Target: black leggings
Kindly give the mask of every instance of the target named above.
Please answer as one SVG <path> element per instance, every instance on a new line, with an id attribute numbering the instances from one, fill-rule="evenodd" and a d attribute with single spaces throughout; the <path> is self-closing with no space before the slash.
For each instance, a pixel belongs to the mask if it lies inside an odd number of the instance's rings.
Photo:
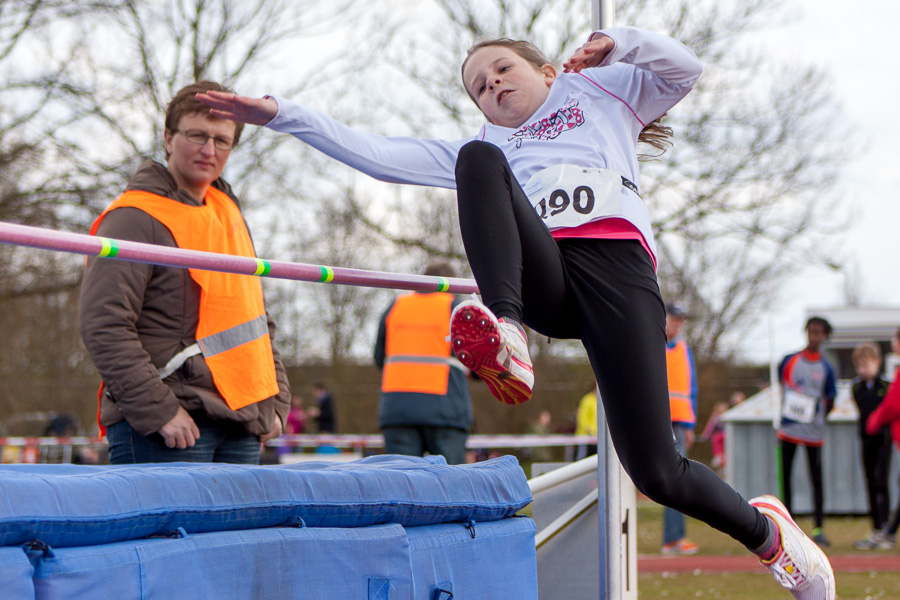
<path id="1" fill-rule="evenodd" d="M 670 418 L 665 351 L 665 312 L 651 259 L 639 242 L 628 240 L 571 239 L 555 241 L 524 195 L 499 147 L 483 142 L 471 142 L 461 149 L 456 168 L 460 227 L 467 256 L 485 303 L 496 315 L 518 318 L 534 330 L 549 337 L 580 339 L 585 347 L 600 389 L 610 434 L 620 460 L 638 489 L 651 499 L 700 520 L 729 535 L 753 550 L 767 541 L 768 520 L 706 466 L 687 459 L 677 451 Z"/>
<path id="2" fill-rule="evenodd" d="M 824 521 L 824 502 L 822 464 L 821 456 L 822 448 L 818 446 L 805 446 L 807 455 L 807 461 L 812 490 L 815 528 L 822 528 Z M 782 440 L 781 444 L 782 454 L 782 485 L 784 492 L 785 505 L 793 514 L 791 480 L 793 463 L 798 444 Z"/>
<path id="3" fill-rule="evenodd" d="M 889 501 L 889 485 L 888 478 L 892 453 L 892 446 L 890 440 L 886 440 L 882 434 L 878 436 L 866 436 L 862 438 L 862 455 L 871 517 L 873 522 L 873 529 L 880 530 L 887 524 L 890 510 Z"/>

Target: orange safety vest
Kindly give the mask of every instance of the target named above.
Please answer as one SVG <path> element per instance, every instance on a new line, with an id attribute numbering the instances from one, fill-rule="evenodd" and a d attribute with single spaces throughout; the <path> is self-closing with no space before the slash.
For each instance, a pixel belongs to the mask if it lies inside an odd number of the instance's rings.
<path id="1" fill-rule="evenodd" d="M 381 392 L 413 392 L 442 395 L 447 394 L 450 364 L 450 343 L 447 339 L 453 295 L 446 293 L 412 293 L 398 298 L 386 317 L 386 330 L 385 361 L 382 380 Z"/>
<path id="2" fill-rule="evenodd" d="M 198 344 L 218 390 L 230 408 L 236 410 L 275 395 L 279 392 L 260 279 L 253 276 L 192 269 L 188 272 L 201 288 L 199 319 L 196 335 Z M 158 220 L 170 230 L 179 248 L 251 257 L 256 257 L 248 231 L 238 208 L 227 194 L 211 186 L 207 189 L 204 206 L 191 206 L 166 197 L 142 191 L 126 191 L 96 219 L 90 233 L 95 235 L 102 220 L 109 211 L 122 207 L 138 208 Z"/>
<path id="3" fill-rule="evenodd" d="M 671 419 L 674 422 L 695 424 L 696 420 L 691 396 L 692 380 L 692 375 L 687 345 L 684 341 L 678 341 L 673 348 L 666 348 L 666 359 Z"/>

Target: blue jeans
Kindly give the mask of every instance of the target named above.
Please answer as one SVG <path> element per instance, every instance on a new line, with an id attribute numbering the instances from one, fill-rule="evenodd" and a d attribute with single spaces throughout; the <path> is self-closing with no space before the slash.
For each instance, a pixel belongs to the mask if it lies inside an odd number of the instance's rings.
<path id="1" fill-rule="evenodd" d="M 157 433 L 145 436 L 139 434 L 124 420 L 107 428 L 110 464 L 125 464 L 174 462 L 259 464 L 260 444 L 258 436 L 247 433 L 243 425 L 236 422 L 210 419 L 203 412 L 190 412 L 191 416 L 194 420 L 200 432 L 200 436 L 193 447 L 182 449 L 167 447 L 162 436 Z"/>
<path id="2" fill-rule="evenodd" d="M 665 507 L 663 515 L 663 545 L 678 541 L 685 537 L 685 522 L 683 514 L 669 507 Z M 685 426 L 678 423 L 673 423 L 672 425 L 675 437 L 676 446 L 680 454 L 686 455 L 687 450 L 686 445 Z"/>

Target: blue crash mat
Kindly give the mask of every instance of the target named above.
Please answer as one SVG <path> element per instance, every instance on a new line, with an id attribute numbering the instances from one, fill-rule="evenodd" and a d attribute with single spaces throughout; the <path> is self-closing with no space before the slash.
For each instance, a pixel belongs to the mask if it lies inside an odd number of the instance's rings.
<path id="1" fill-rule="evenodd" d="M 37 539 L 54 548 L 104 544 L 167 534 L 180 528 L 189 533 L 265 528 L 286 524 L 302 524 L 308 527 L 357 527 L 393 523 L 408 527 L 462 521 L 494 521 L 511 516 L 532 501 L 526 478 L 515 457 L 508 456 L 468 465 L 447 465 L 442 457 L 423 458 L 382 455 L 347 463 L 319 462 L 277 466 L 258 466 L 184 463 L 116 466 L 41 465 L 0 465 L 0 546 L 16 545 Z"/>
<path id="2" fill-rule="evenodd" d="M 450 600 L 451 598 L 537 600 L 538 596 L 535 538 L 535 523 L 529 518 L 511 518 L 499 521 L 469 524 L 445 524 L 407 528 L 406 532 L 409 543 L 413 591 L 412 598 Z"/>
<path id="3" fill-rule="evenodd" d="M 376 600 L 411 600 L 409 549 L 403 527 L 393 524 L 351 529 L 319 528 L 278 528 L 198 534 L 176 539 L 149 539 L 86 547 L 57 549 L 35 560 L 34 595 L 35 600 L 82 600 L 88 598 L 126 600 L 286 600 L 293 599 L 316 600 L 343 599 Z"/>
<path id="4" fill-rule="evenodd" d="M 32 580 L 34 569 L 25 551 L 19 547 L 0 548 L 0 599 L 31 600 L 35 599 L 35 594 Z"/>

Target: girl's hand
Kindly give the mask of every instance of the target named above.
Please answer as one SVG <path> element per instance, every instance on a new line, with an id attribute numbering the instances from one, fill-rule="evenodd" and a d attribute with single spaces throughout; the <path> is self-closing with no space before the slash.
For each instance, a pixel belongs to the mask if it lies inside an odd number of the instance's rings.
<path id="1" fill-rule="evenodd" d="M 597 67 L 615 47 L 615 43 L 613 39 L 604 35 L 586 43 L 575 51 L 572 57 L 563 63 L 564 72 L 580 72 L 583 68 Z"/>
<path id="2" fill-rule="evenodd" d="M 204 93 L 196 93 L 197 100 L 211 108 L 210 115 L 213 117 L 257 125 L 264 125 L 271 121 L 277 113 L 278 107 L 277 102 L 271 98 L 249 98 L 230 93 L 210 90 Z"/>

